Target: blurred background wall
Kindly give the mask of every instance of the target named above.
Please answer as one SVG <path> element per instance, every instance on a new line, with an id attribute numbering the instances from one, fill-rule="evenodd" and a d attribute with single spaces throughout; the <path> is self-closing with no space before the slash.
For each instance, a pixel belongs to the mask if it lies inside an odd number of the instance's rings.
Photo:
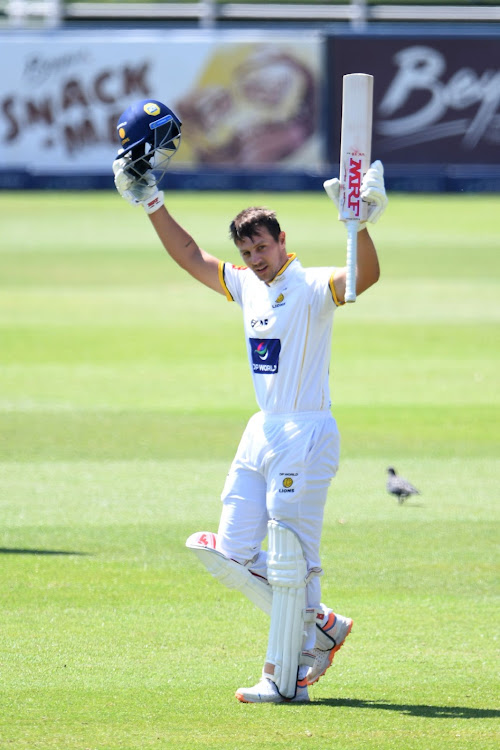
<path id="1" fill-rule="evenodd" d="M 111 189 L 111 164 L 117 149 L 116 124 L 121 112 L 135 99 L 156 98 L 168 104 L 183 121 L 183 142 L 168 175 L 169 187 L 176 189 L 233 189 L 320 190 L 323 179 L 338 174 L 342 76 L 355 71 L 374 74 L 373 157 L 384 160 L 388 189 L 407 191 L 499 191 L 500 185 L 500 7 L 494 3 L 384 3 L 373 2 L 245 3 L 210 2 L 188 3 L 64 3 L 54 0 L 3 0 L 0 10 L 0 146 L 0 189 Z"/>

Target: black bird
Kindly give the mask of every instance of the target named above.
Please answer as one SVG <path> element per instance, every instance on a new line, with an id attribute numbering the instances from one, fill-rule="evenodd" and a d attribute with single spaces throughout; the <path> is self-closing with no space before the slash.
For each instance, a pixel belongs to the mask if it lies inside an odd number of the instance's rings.
<path id="1" fill-rule="evenodd" d="M 420 494 L 419 490 L 414 487 L 411 483 L 402 477 L 397 475 L 396 470 L 392 467 L 387 468 L 388 476 L 386 487 L 388 492 L 398 498 L 398 503 L 402 504 L 408 496 L 415 494 Z"/>

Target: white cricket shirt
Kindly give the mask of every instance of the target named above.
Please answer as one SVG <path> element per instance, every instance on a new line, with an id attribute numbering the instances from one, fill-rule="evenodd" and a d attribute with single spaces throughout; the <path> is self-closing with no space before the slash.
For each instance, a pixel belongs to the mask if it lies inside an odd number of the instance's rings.
<path id="1" fill-rule="evenodd" d="M 269 285 L 260 280 L 250 269 L 221 262 L 219 269 L 220 280 L 228 300 L 237 302 L 242 309 L 249 362 L 258 404 L 261 410 L 267 413 L 284 413 L 322 411 L 330 409 L 329 371 L 333 314 L 337 304 L 333 283 L 334 267 L 303 268 L 294 254 L 290 254 L 287 262 Z"/>

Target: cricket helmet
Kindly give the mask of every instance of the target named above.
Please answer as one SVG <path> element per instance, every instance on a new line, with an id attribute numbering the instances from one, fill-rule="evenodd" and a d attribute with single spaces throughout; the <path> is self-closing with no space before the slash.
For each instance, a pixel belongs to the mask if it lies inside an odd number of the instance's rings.
<path id="1" fill-rule="evenodd" d="M 139 175 L 143 175 L 146 171 L 153 170 L 160 173 L 159 180 L 167 168 L 168 163 L 179 147 L 181 138 L 181 121 L 166 105 L 157 100 L 151 99 L 144 99 L 131 105 L 123 112 L 118 121 L 117 128 L 118 137 L 121 143 L 117 158 L 127 156 L 131 159 L 127 169 L 134 171 Z"/>

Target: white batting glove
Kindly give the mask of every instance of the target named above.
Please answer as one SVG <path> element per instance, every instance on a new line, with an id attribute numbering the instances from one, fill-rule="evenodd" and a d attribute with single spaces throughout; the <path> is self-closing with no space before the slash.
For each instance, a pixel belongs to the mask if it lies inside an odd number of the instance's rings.
<path id="1" fill-rule="evenodd" d="M 340 182 L 338 178 L 333 178 L 322 183 L 327 194 L 333 202 L 337 209 L 337 211 L 340 211 Z M 366 228 L 366 222 L 359 222 L 357 230 L 358 232 Z"/>
<path id="2" fill-rule="evenodd" d="M 383 173 L 384 173 L 382 162 L 378 160 L 371 164 L 362 181 L 360 193 L 362 200 L 369 204 L 367 220 L 366 222 L 360 222 L 358 232 L 365 228 L 367 222 L 371 223 L 375 223 L 380 217 L 387 206 L 388 200 L 385 189 Z M 340 187 L 340 182 L 338 178 L 334 178 L 324 182 L 323 185 L 327 194 L 339 211 L 340 208 L 339 201 Z"/>
<path id="3" fill-rule="evenodd" d="M 151 171 L 145 173 L 141 176 L 134 176 L 133 172 L 127 168 L 130 166 L 130 159 L 124 157 L 113 161 L 113 171 L 115 176 L 114 180 L 117 191 L 127 202 L 134 206 L 141 205 L 148 214 L 152 214 L 164 205 L 164 195 L 162 191 L 159 191 L 154 176 Z"/>
<path id="4" fill-rule="evenodd" d="M 324 182 L 323 186 L 328 196 L 333 202 L 338 211 L 339 209 L 339 200 L 340 186 L 340 182 L 338 178 L 334 178 Z"/>
<path id="5" fill-rule="evenodd" d="M 367 221 L 371 223 L 376 223 L 387 207 L 388 201 L 385 189 L 384 176 L 384 169 L 381 160 L 374 161 L 362 180 L 361 189 L 360 193 L 362 200 L 369 204 Z"/>

